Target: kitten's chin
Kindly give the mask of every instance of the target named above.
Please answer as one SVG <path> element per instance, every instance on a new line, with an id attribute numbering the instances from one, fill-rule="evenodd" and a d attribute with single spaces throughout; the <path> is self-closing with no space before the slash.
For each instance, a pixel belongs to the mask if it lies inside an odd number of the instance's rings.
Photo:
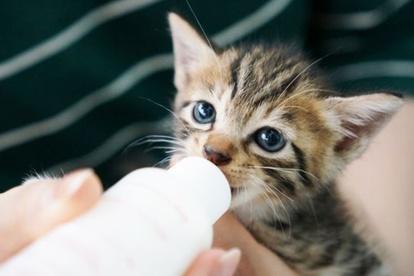
<path id="1" fill-rule="evenodd" d="M 237 209 L 238 208 L 247 204 L 252 204 L 253 201 L 260 195 L 260 191 L 256 191 L 252 189 L 247 188 L 231 188 L 232 194 L 231 206 L 229 207 L 233 210 Z"/>

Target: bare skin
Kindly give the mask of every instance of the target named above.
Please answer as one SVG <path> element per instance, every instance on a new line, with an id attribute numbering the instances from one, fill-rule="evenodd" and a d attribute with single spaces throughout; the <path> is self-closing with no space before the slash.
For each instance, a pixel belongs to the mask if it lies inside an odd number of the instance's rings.
<path id="1" fill-rule="evenodd" d="M 30 181 L 14 188 L 4 193 L 0 194 L 0 224 L 0 262 L 2 262 L 56 226 L 76 217 L 90 208 L 98 201 L 102 193 L 102 187 L 98 178 L 91 170 L 85 170 L 75 173 L 68 174 L 65 178 L 58 180 L 53 179 L 38 181 Z"/>
<path id="2" fill-rule="evenodd" d="M 412 143 L 414 139 L 414 101 L 410 100 L 377 137 L 364 156 L 352 164 L 343 175 L 341 179 L 342 191 L 358 221 L 379 240 L 388 253 L 388 257 L 400 275 L 410 275 L 414 268 L 414 264 L 411 260 L 414 253 L 414 219 L 414 203 L 411 198 L 414 193 L 414 147 Z M 102 190 L 99 180 L 92 171 L 88 170 L 70 174 L 61 180 L 28 183 L 10 190 L 0 195 L 0 238 L 0 262 L 4 261 L 54 227 L 75 217 L 89 209 L 99 200 Z M 282 275 L 297 275 L 276 256 L 255 240 L 232 214 L 227 214 L 215 225 L 215 246 L 222 249 L 213 249 L 201 254 L 187 271 L 186 276 L 214 276 L 247 275 L 251 276 Z M 235 274 L 235 270 L 240 257 L 239 249 L 224 250 L 237 247 L 242 251 L 241 261 Z"/>
<path id="3" fill-rule="evenodd" d="M 235 275 L 242 276 L 274 275 L 293 276 L 297 274 L 292 270 L 277 256 L 254 239 L 251 235 L 240 223 L 232 213 L 228 213 L 217 222 L 215 226 L 215 235 L 214 246 L 222 248 L 231 248 L 237 246 L 242 252 L 242 256 L 240 264 Z"/>
<path id="4" fill-rule="evenodd" d="M 390 260 L 396 268 L 399 275 L 412 275 L 414 268 L 413 258 L 414 254 L 414 202 L 412 198 L 414 194 L 414 100 L 409 98 L 402 109 L 379 134 L 362 158 L 352 163 L 341 179 L 342 190 L 345 197 L 349 202 L 358 220 L 375 235 L 377 240 L 381 241 L 388 254 Z"/>

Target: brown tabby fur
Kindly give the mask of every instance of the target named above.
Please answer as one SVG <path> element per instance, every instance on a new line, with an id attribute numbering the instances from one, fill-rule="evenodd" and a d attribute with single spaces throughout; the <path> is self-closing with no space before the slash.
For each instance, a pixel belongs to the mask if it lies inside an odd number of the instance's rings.
<path id="1" fill-rule="evenodd" d="M 316 69 L 302 54 L 293 48 L 279 45 L 267 45 L 263 43 L 213 50 L 189 24 L 175 14 L 170 14 L 169 18 L 173 36 L 175 59 L 175 84 L 178 90 L 174 106 L 174 110 L 177 117 L 176 132 L 179 142 L 172 162 L 189 155 L 203 156 L 203 146 L 208 145 L 231 157 L 231 162 L 220 167 L 228 179 L 233 191 L 232 209 L 244 224 L 258 240 L 281 257 L 292 267 L 303 275 L 389 275 L 389 269 L 370 249 L 354 230 L 336 190 L 335 178 L 345 165 L 361 155 L 374 135 L 400 107 L 401 99 L 392 95 L 380 93 L 348 98 L 341 98 L 332 93 L 329 86 Z M 280 151 L 273 153 L 266 152 L 255 143 L 253 135 L 257 129 L 268 126 L 281 131 L 287 143 Z M 211 103 L 217 112 L 215 122 L 208 124 L 198 124 L 191 115 L 195 103 L 202 100 Z"/>

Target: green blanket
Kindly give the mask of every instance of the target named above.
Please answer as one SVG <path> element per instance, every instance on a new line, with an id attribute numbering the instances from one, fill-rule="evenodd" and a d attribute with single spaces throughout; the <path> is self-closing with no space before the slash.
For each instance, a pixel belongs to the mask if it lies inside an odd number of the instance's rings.
<path id="1" fill-rule="evenodd" d="M 176 11 L 195 23 L 194 17 L 185 1 L 135 0 L 85 0 L 79 1 L 40 0 L 36 1 L 0 1 L 0 192 L 18 184 L 25 176 L 46 171 L 58 173 L 86 166 L 95 167 L 107 187 L 127 172 L 140 166 L 157 164 L 163 156 L 160 150 L 147 151 L 148 145 L 137 145 L 124 150 L 131 141 L 149 134 L 168 133 L 167 111 L 161 105 L 168 107 L 174 95 L 172 82 L 171 45 L 166 19 L 167 11 Z M 320 65 L 340 91 L 348 93 L 381 89 L 407 93 L 414 90 L 414 2 L 406 0 L 371 0 L 367 1 L 347 0 L 316 1 L 296 0 L 243 0 L 211 1 L 190 0 L 191 5 L 206 33 L 221 46 L 245 40 L 276 40 L 296 43 L 302 46 L 312 59 L 322 58 Z"/>

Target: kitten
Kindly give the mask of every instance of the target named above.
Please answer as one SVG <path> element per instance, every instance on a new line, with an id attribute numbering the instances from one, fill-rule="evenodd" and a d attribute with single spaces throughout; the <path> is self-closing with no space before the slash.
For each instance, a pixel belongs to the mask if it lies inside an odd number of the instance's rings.
<path id="1" fill-rule="evenodd" d="M 403 101 L 397 96 L 381 93 L 344 98 L 332 95 L 327 84 L 313 66 L 297 51 L 285 46 L 260 44 L 216 50 L 211 48 L 199 34 L 186 22 L 175 14 L 169 14 L 169 21 L 172 33 L 175 61 L 175 85 L 178 91 L 174 105 L 176 119 L 176 135 L 180 142 L 172 162 L 190 155 L 203 156 L 219 166 L 230 182 L 232 193 L 232 209 L 242 222 L 258 240 L 286 261 L 293 268 L 303 275 L 388 275 L 392 273 L 356 232 L 337 193 L 335 178 L 345 166 L 364 152 L 372 138 L 399 108 Z"/>

